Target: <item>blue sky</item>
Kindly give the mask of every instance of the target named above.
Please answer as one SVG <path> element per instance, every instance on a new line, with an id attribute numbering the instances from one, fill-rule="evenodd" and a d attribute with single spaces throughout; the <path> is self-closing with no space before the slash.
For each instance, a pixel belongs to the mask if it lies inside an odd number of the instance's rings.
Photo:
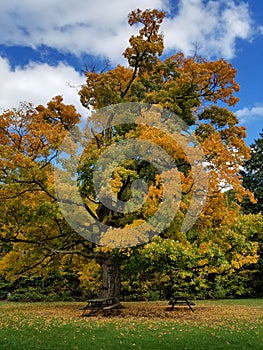
<path id="1" fill-rule="evenodd" d="M 56 95 L 63 95 L 65 103 L 73 103 L 81 113 L 86 113 L 80 104 L 77 92 L 80 85 L 86 81 L 83 72 L 85 66 L 102 63 L 104 57 L 108 58 L 114 67 L 117 63 L 126 64 L 121 54 L 128 45 L 128 40 L 134 29 L 127 25 L 127 15 L 132 9 L 158 8 L 166 11 L 168 15 L 161 28 L 164 34 L 166 55 L 181 51 L 188 55 L 193 52 L 193 47 L 197 44 L 202 55 L 210 59 L 225 58 L 237 69 L 237 82 L 242 86 L 238 96 L 241 100 L 233 109 L 240 120 L 240 124 L 245 125 L 247 129 L 247 143 L 251 144 L 258 137 L 263 127 L 263 17 L 263 1 L 258 0 L 125 0 L 19 0 L 0 0 L 0 20 L 1 24 L 0 41 L 0 110 L 17 107 L 20 101 L 27 101 L 36 104 L 44 104 Z"/>

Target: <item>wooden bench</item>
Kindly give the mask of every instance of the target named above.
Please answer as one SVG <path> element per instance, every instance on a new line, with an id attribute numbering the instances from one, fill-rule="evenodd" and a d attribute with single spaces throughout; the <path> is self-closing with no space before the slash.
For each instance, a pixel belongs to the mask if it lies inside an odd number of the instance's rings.
<path id="1" fill-rule="evenodd" d="M 115 310 L 117 309 L 118 311 L 121 307 L 121 304 L 119 303 L 116 303 L 103 307 L 103 311 L 105 315 L 107 315 L 107 311 L 109 311 L 113 312 L 114 308 Z"/>
<path id="2" fill-rule="evenodd" d="M 87 300 L 87 305 L 81 309 L 83 310 L 82 316 L 89 316 L 93 315 L 97 313 L 101 310 L 104 312 L 103 308 L 108 306 L 112 306 L 114 302 L 114 298 L 112 297 L 108 297 L 110 298 L 99 298 L 91 299 Z M 85 313 L 88 311 L 89 309 L 89 313 Z"/>
<path id="3" fill-rule="evenodd" d="M 182 295 L 175 295 L 177 296 L 173 296 L 169 302 L 169 305 L 171 305 L 171 310 L 173 311 L 175 306 L 178 305 L 186 305 L 190 308 L 192 312 L 194 312 L 193 308 L 190 306 L 194 306 L 196 304 L 193 302 L 188 300 L 188 296 Z"/>

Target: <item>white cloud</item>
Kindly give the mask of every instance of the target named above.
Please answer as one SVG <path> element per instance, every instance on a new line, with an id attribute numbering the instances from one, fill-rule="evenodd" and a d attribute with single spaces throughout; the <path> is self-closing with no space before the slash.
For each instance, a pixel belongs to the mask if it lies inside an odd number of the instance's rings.
<path id="1" fill-rule="evenodd" d="M 239 119 L 240 123 L 247 123 L 250 121 L 254 120 L 263 121 L 263 105 L 257 105 L 259 106 L 249 107 L 251 108 L 245 107 L 236 111 L 235 113 L 236 115 Z"/>
<path id="2" fill-rule="evenodd" d="M 145 0 L 142 2 L 138 0 L 115 0 L 111 1 L 105 0 L 63 0 L 24 0 L 0 1 L 0 18 L 1 28 L 0 43 L 7 45 L 20 45 L 36 47 L 42 44 L 61 50 L 69 51 L 76 54 L 87 53 L 98 55 L 104 55 L 114 60 L 121 60 L 121 54 L 127 46 L 132 31 L 127 22 L 127 16 L 130 11 L 139 7 L 143 9 L 150 7 L 161 8 L 167 1 L 155 0 Z"/>
<path id="3" fill-rule="evenodd" d="M 97 55 L 103 55 L 108 57 L 115 63 L 120 62 L 122 58 L 121 54 L 127 46 L 129 38 L 134 29 L 127 24 L 127 16 L 130 11 L 139 7 L 143 9 L 148 8 L 157 8 L 169 11 L 169 5 L 175 0 L 115 0 L 111 1 L 105 0 L 37 0 L 1 0 L 0 5 L 0 18 L 1 26 L 0 43 L 7 45 L 21 45 L 35 47 L 44 45 L 78 54 L 82 52 Z M 251 34 L 251 21 L 247 4 L 241 0 L 237 3 L 232 0 L 180 0 L 178 14 L 165 20 L 162 28 L 164 32 L 167 47 L 172 50 L 177 49 L 189 54 L 195 42 L 201 45 L 202 53 L 207 55 L 214 54 L 228 58 L 234 57 L 235 51 L 235 43 L 237 38 L 248 39 Z"/>
<path id="4" fill-rule="evenodd" d="M 0 58 L 0 73 L 1 79 L 4 83 L 0 84 L 0 109 L 4 110 L 10 108 L 17 107 L 19 103 L 24 101 L 33 103 L 35 105 L 40 104 L 44 104 L 56 95 L 62 95 L 66 104 L 74 104 L 80 113 L 87 113 L 87 111 L 81 106 L 77 92 L 77 87 L 84 83 L 85 81 L 84 77 L 82 76 L 71 67 L 61 63 L 54 67 L 47 64 L 42 64 L 32 63 L 23 68 L 17 68 L 12 71 L 8 61 L 6 59 Z"/>
<path id="5" fill-rule="evenodd" d="M 207 56 L 222 56 L 228 59 L 234 57 L 236 49 L 235 46 L 237 38 L 248 39 L 252 36 L 252 21 L 250 17 L 248 6 L 244 1 L 237 4 L 232 0 L 227 1 L 221 0 L 217 1 L 211 0 L 207 1 L 199 0 L 180 0 L 178 14 L 174 17 L 166 20 L 164 24 L 165 43 L 169 50 L 173 49 L 182 50 L 185 54 L 191 54 L 196 44 L 200 48 L 198 53 Z"/>
<path id="6" fill-rule="evenodd" d="M 37 0 L 1 0 L 0 5 L 0 19 L 1 25 L 0 44 L 7 45 L 18 45 L 36 48 L 43 45 L 78 55 L 83 53 L 106 56 L 110 58 L 113 63 L 122 62 L 122 53 L 128 44 L 128 40 L 135 28 L 130 28 L 127 22 L 127 16 L 130 11 L 137 8 L 157 8 L 168 11 L 169 15 L 165 20 L 162 27 L 165 37 L 165 42 L 168 50 L 183 50 L 187 55 L 191 52 L 194 43 L 201 45 L 201 53 L 205 55 L 213 54 L 230 58 L 235 54 L 235 43 L 237 38 L 248 39 L 252 32 L 252 24 L 247 5 L 242 0 L 235 4 L 234 0 L 180 0 L 177 15 L 170 12 L 172 0 L 95 0 Z M 56 95 L 63 95 L 65 102 L 75 104 L 79 111 L 83 111 L 76 90 L 69 87 L 68 83 L 77 86 L 83 84 L 85 80 L 74 68 L 61 63 L 55 67 L 44 64 L 32 63 L 24 67 L 16 67 L 13 71 L 7 60 L 0 57 L 0 74 L 2 82 L 0 86 L 0 109 L 15 107 L 21 101 L 28 101 L 34 104 L 45 103 Z"/>

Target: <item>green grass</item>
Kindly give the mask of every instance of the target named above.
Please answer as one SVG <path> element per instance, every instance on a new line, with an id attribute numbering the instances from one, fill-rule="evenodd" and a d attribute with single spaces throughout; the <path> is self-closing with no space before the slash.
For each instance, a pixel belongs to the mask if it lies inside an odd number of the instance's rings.
<path id="1" fill-rule="evenodd" d="M 45 350 L 52 349 L 56 350 L 65 349 L 79 350 L 83 349 L 98 350 L 139 349 L 148 350 L 189 349 L 201 350 L 234 349 L 258 350 L 263 349 L 263 300 L 239 300 L 207 301 L 197 302 L 194 314 L 184 307 L 178 308 L 174 312 L 164 311 L 165 303 L 128 303 L 122 315 L 111 317 L 80 317 L 79 303 L 0 303 L 1 318 L 0 323 L 0 349 L 16 350 Z"/>

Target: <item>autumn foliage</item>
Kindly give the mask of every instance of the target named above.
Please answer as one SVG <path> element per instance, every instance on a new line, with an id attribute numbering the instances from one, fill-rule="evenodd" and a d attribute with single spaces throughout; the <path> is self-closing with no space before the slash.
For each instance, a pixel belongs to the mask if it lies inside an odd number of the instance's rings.
<path id="1" fill-rule="evenodd" d="M 65 105 L 61 97 L 55 97 L 45 106 L 22 105 L 17 109 L 5 111 L 1 116 L 0 123 L 1 155 L 0 161 L 1 235 L 1 250 L 0 273 L 7 281 L 29 275 L 47 276 L 55 272 L 63 274 L 70 271 L 78 276 L 79 288 L 90 288 L 94 294 L 98 293 L 99 278 L 102 271 L 102 292 L 120 297 L 121 278 L 120 274 L 122 270 L 122 293 L 128 297 L 150 298 L 152 293 L 156 292 L 157 297 L 168 297 L 171 293 L 179 291 L 201 296 L 240 295 L 246 294 L 245 287 L 252 271 L 246 273 L 248 266 L 252 266 L 258 261 L 258 242 L 253 240 L 251 232 L 256 225 L 262 225 L 262 217 L 254 221 L 241 214 L 239 202 L 247 195 L 253 203 L 253 194 L 243 187 L 239 170 L 245 159 L 249 159 L 249 149 L 244 142 L 245 132 L 234 113 L 228 109 L 239 100 L 234 94 L 240 90 L 235 80 L 236 70 L 222 58 L 211 62 L 199 56 L 186 57 L 180 52 L 162 60 L 164 45 L 160 27 L 165 14 L 156 10 L 135 10 L 129 15 L 128 24 L 138 26 L 140 32 L 129 39 L 129 47 L 122 53 L 127 60 L 127 66 L 119 66 L 100 73 L 93 69 L 85 72 L 86 80 L 79 92 L 81 103 L 91 111 L 88 121 L 92 138 L 82 155 L 78 168 L 78 186 L 86 209 L 97 220 L 114 227 L 103 233 L 100 243 L 104 246 L 96 245 L 76 233 L 65 220 L 59 208 L 57 195 L 54 186 L 54 167 L 62 141 L 73 126 L 78 124 L 80 117 L 73 106 Z M 132 183 L 141 178 L 148 184 L 148 194 L 143 209 L 124 215 L 107 208 L 97 199 L 92 180 L 92 172 L 97 161 L 106 150 L 117 142 L 134 139 L 150 141 L 163 149 L 174 160 L 180 174 L 182 197 L 178 210 L 170 224 L 158 237 L 141 246 L 131 247 L 139 244 L 138 226 L 146 222 L 156 212 L 163 194 L 162 181 L 154 166 L 141 159 L 126 159 L 114 169 L 109 188 L 120 200 L 127 201 L 132 197 Z M 92 129 L 97 120 L 96 112 L 111 105 L 134 102 L 158 106 L 172 113 L 170 123 L 174 115 L 182 120 L 201 145 L 205 157 L 206 171 L 208 175 L 208 190 L 201 214 L 188 232 L 181 232 L 181 225 L 192 201 L 194 180 L 193 169 L 185 151 L 166 134 L 146 125 L 127 124 L 97 132 Z M 133 237 L 127 237 L 129 248 L 116 249 L 116 241 L 128 226 Z M 72 161 L 66 158 L 61 167 L 70 167 Z M 68 186 L 68 198 L 72 195 Z"/>

